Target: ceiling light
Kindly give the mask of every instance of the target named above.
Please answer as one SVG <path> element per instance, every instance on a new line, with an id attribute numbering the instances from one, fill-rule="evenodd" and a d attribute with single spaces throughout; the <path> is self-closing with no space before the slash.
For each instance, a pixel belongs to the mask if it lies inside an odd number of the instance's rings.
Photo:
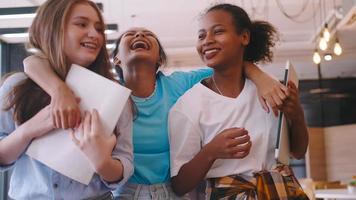
<path id="1" fill-rule="evenodd" d="M 323 37 L 327 43 L 328 41 L 329 43 L 330 37 L 330 33 L 328 29 L 328 25 L 326 22 L 325 25 L 323 33 Z"/>
<path id="2" fill-rule="evenodd" d="M 6 34 L 2 34 L 1 36 L 5 38 L 25 38 L 29 36 L 29 33 L 8 33 Z"/>
<path id="3" fill-rule="evenodd" d="M 317 50 L 315 50 L 313 57 L 313 62 L 316 64 L 320 64 L 321 60 L 321 58 Z"/>
<path id="4" fill-rule="evenodd" d="M 331 61 L 332 59 L 332 55 L 330 54 L 326 54 L 325 53 L 324 58 L 326 61 Z"/>
<path id="5" fill-rule="evenodd" d="M 319 43 L 319 48 L 324 51 L 327 49 L 328 45 L 326 40 L 324 39 L 326 38 L 321 37 Z"/>
<path id="6" fill-rule="evenodd" d="M 333 48 L 335 55 L 337 55 L 338 56 L 342 54 L 342 49 L 340 44 L 338 40 L 337 38 L 334 46 L 334 50 Z"/>
<path id="7" fill-rule="evenodd" d="M 29 14 L 21 14 L 5 15 L 0 15 L 0 20 L 11 19 L 22 19 L 27 18 L 31 19 L 35 18 L 36 14 L 37 13 L 33 13 Z"/>

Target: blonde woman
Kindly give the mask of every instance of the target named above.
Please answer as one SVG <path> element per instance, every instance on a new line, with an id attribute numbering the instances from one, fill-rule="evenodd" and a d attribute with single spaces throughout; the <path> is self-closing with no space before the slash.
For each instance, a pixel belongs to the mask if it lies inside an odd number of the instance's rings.
<path id="1" fill-rule="evenodd" d="M 95 168 L 96 172 L 89 185 L 84 185 L 60 174 L 39 162 L 31 158 L 24 153 L 31 141 L 46 134 L 56 127 L 51 112 L 50 105 L 51 99 L 49 95 L 23 73 L 17 73 L 7 78 L 0 89 L 1 108 L 0 113 L 0 170 L 4 171 L 13 168 L 10 184 L 9 196 L 14 199 L 72 199 L 97 198 L 108 199 L 112 198 L 110 190 L 114 189 L 120 184 L 124 184 L 133 172 L 133 160 L 131 131 L 132 127 L 132 115 L 129 104 L 125 107 L 113 135 L 109 137 L 102 133 L 102 126 L 97 111 L 86 112 L 81 124 L 83 128 L 81 132 L 85 135 L 84 139 L 73 138 L 74 142 L 79 146 Z M 72 63 L 78 64 L 111 80 L 110 67 L 108 56 L 105 46 L 104 24 L 100 11 L 92 1 L 84 0 L 47 0 L 39 9 L 30 29 L 30 44 L 41 51 L 43 56 L 51 65 L 53 70 L 63 81 L 66 76 Z M 60 146 L 57 151 L 62 151 Z"/>

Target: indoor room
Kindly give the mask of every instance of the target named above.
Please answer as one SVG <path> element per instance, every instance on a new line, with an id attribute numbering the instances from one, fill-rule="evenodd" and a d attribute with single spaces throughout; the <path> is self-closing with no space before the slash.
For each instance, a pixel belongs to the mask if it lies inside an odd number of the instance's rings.
<path id="1" fill-rule="evenodd" d="M 103 180 L 104 187 L 122 180 L 134 185 L 146 187 L 151 199 L 159 199 L 151 190 L 151 185 L 168 184 L 168 190 L 178 196 L 187 193 L 191 199 L 205 199 L 205 189 L 211 185 L 204 179 L 214 177 L 220 166 L 237 160 L 252 171 L 256 170 L 252 163 L 264 166 L 272 160 L 289 167 L 309 199 L 356 199 L 356 54 L 356 0 L 158 0 L 92 0 L 93 4 L 63 0 L 1 0 L 0 5 L 0 64 L 2 113 L 0 113 L 0 156 L 0 200 L 15 199 L 79 199 L 69 194 L 81 193 L 83 199 L 99 199 L 99 193 L 82 193 L 79 188 L 91 188 L 92 182 Z M 236 134 L 247 134 L 249 139 L 244 142 L 246 155 L 236 156 L 217 156 L 204 174 L 190 171 L 191 175 L 199 174 L 199 185 L 181 187 L 182 183 L 192 182 L 184 169 L 205 153 L 204 149 L 224 130 L 235 127 L 246 128 L 245 132 L 236 129 Z M 252 109 L 258 109 L 272 117 L 275 110 L 272 136 L 275 152 L 272 159 L 265 162 L 254 156 L 263 147 L 254 132 L 271 130 L 253 119 L 259 117 Z M 4 96 L 12 76 L 18 72 L 30 82 L 28 91 L 25 87 L 23 96 L 18 96 L 6 111 L 4 103 L 13 96 Z M 98 120 L 103 131 L 116 134 L 115 142 L 102 140 L 100 145 L 113 145 L 101 151 L 99 144 L 90 140 L 84 141 L 86 125 L 97 124 L 92 120 Z M 97 163 L 105 152 L 120 170 L 120 174 L 111 179 L 116 173 L 102 175 Z M 48 107 L 51 128 L 38 126 L 35 117 Z M 231 100 L 241 98 L 250 98 L 246 105 L 257 104 L 251 107 L 232 107 Z M 119 129 L 123 116 L 122 112 L 130 113 L 129 129 Z M 254 96 L 241 96 L 249 84 L 253 85 Z M 251 24 L 241 28 L 243 16 L 243 11 L 248 14 Z M 108 199 L 121 199 L 110 189 L 100 194 L 109 195 Z M 82 185 L 71 187 L 61 183 L 62 178 Z M 50 196 L 30 196 L 31 192 L 37 189 Z M 255 21 L 267 21 L 260 29 L 252 29 Z M 24 142 L 21 133 L 37 134 Z M 296 104 L 290 114 L 286 108 L 292 100 Z M 46 128 L 49 135 L 39 134 L 40 128 Z M 96 146 L 97 153 L 91 154 L 90 145 Z M 223 68 L 223 66 L 238 65 L 244 68 Z M 237 87 L 233 86 L 233 80 L 243 81 Z M 95 54 L 89 64 L 84 60 Z M 215 6 L 227 3 L 231 8 Z M 257 45 L 247 50 L 249 45 L 257 41 Z M 258 55 L 250 59 L 246 52 Z M 236 62 L 229 50 L 236 52 Z M 14 169 L 24 174 L 15 176 Z M 49 7 L 55 11 L 44 14 Z M 145 69 L 146 64 L 152 65 L 151 69 Z M 241 27 L 233 31 L 236 23 Z M 57 83 L 63 85 L 64 89 L 57 87 Z M 294 150 L 303 152 L 296 156 Z M 32 23 L 38 18 L 37 27 Z M 134 57 L 138 51 L 142 57 Z M 204 169 L 196 165 L 194 170 Z M 112 114 L 116 108 L 121 111 Z M 238 11 L 241 15 L 231 15 Z M 238 123 L 231 122 L 235 117 Z M 117 149 L 118 157 L 113 156 Z M 201 160 L 197 162 L 206 167 Z M 95 117 L 99 112 L 100 120 Z M 272 25 L 276 31 L 268 28 Z M 198 70 L 199 76 L 193 75 Z"/>

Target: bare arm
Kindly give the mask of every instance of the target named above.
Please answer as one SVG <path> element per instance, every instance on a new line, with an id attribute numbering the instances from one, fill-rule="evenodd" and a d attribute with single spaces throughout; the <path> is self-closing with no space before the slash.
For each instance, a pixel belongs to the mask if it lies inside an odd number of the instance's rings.
<path id="1" fill-rule="evenodd" d="M 211 156 L 211 152 L 209 152 L 209 148 L 206 147 L 201 150 L 194 158 L 187 163 L 185 164 L 181 167 L 177 176 L 172 177 L 171 181 L 172 183 L 172 188 L 175 193 L 180 196 L 181 196 L 189 192 L 195 188 L 205 177 L 208 172 L 215 161 L 216 159 Z"/>
<path id="2" fill-rule="evenodd" d="M 257 67 L 257 66 L 250 62 L 244 62 L 244 67 L 246 76 L 250 78 L 256 85 L 259 91 L 259 94 L 262 98 L 261 104 L 266 108 L 266 105 L 263 104 L 265 100 L 272 108 L 275 115 L 277 114 L 279 109 L 286 114 L 290 122 L 291 128 L 291 153 L 293 157 L 298 159 L 302 158 L 305 154 L 308 144 L 308 133 L 303 111 L 300 104 L 299 99 L 298 92 L 294 84 L 290 85 L 289 83 L 289 88 L 272 78 Z"/>
<path id="3" fill-rule="evenodd" d="M 101 167 L 97 167 L 96 170 L 96 171 L 105 181 L 110 182 L 117 182 L 122 180 L 123 178 L 123 173 L 124 169 L 122 164 L 120 160 L 112 159 L 113 158 L 109 159 L 105 162 L 103 163 Z"/>
<path id="4" fill-rule="evenodd" d="M 289 91 L 289 95 L 281 108 L 281 110 L 286 116 L 288 120 L 290 125 L 291 135 L 290 142 L 291 146 L 290 153 L 294 158 L 299 159 L 303 158 L 306 152 L 309 140 L 307 126 L 305 121 L 304 114 L 303 110 L 299 101 L 298 91 L 295 85 L 290 81 L 288 84 Z"/>
<path id="5" fill-rule="evenodd" d="M 76 126 L 80 123 L 80 111 L 79 107 L 78 102 L 75 96 L 68 86 L 55 74 L 50 65 L 47 59 L 36 56 L 29 56 L 23 61 L 25 73 L 44 90 L 51 96 L 51 108 L 56 129 L 57 128 L 72 128 Z"/>
<path id="6" fill-rule="evenodd" d="M 278 115 L 278 109 L 277 107 L 282 105 L 288 94 L 288 90 L 287 87 L 282 84 L 277 80 L 276 80 L 261 70 L 254 64 L 250 62 L 244 62 L 244 69 L 246 76 L 250 79 L 256 84 L 260 98 L 260 101 L 263 107 L 266 111 L 270 111 L 266 103 L 271 107 L 273 111 L 276 116 Z"/>
<path id="7" fill-rule="evenodd" d="M 232 129 L 227 129 L 218 134 L 211 142 L 204 146 L 200 152 L 191 160 L 182 166 L 176 176 L 172 177 L 172 187 L 174 192 L 179 195 L 183 195 L 188 192 L 192 190 L 203 180 L 213 164 L 217 158 L 230 159 L 238 159 L 243 158 L 248 155 L 249 151 L 251 147 L 250 137 L 245 129 L 237 128 L 230 128 Z"/>
<path id="8" fill-rule="evenodd" d="M 49 106 L 45 107 L 42 110 L 29 120 L 21 125 L 10 134 L 6 137 L 0 141 L 0 163 L 3 165 L 7 165 L 11 164 L 17 160 L 20 155 L 24 152 L 26 148 L 34 138 L 39 137 L 47 133 L 54 128 L 50 114 Z"/>
<path id="9" fill-rule="evenodd" d="M 58 91 L 63 89 L 63 87 L 67 87 L 65 83 L 55 74 L 50 65 L 50 64 L 47 59 L 32 55 L 24 59 L 23 63 L 24 65 L 24 70 L 27 75 L 34 81 L 48 94 L 52 97 L 56 97 L 58 94 L 59 96 Z"/>
<path id="10" fill-rule="evenodd" d="M 308 136 L 308 132 L 304 117 L 305 116 L 299 116 L 292 120 L 291 127 L 291 136 L 290 141 L 291 147 L 290 152 L 291 150 L 291 154 L 294 158 L 299 159 L 303 158 L 306 152 L 308 145 L 309 140 Z"/>

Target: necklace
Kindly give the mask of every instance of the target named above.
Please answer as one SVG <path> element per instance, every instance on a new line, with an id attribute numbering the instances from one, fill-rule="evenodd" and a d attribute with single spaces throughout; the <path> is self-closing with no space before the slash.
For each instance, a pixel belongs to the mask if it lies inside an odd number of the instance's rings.
<path id="1" fill-rule="evenodd" d="M 151 99 L 153 99 L 151 98 L 155 95 L 157 88 L 157 84 L 155 83 L 154 91 L 147 97 L 139 97 L 132 95 L 131 96 L 134 102 L 140 103 L 143 102 L 147 101 Z"/>
<path id="2" fill-rule="evenodd" d="M 215 80 L 214 76 L 212 76 L 213 83 L 215 87 L 220 95 L 225 96 L 223 94 L 218 87 Z"/>

